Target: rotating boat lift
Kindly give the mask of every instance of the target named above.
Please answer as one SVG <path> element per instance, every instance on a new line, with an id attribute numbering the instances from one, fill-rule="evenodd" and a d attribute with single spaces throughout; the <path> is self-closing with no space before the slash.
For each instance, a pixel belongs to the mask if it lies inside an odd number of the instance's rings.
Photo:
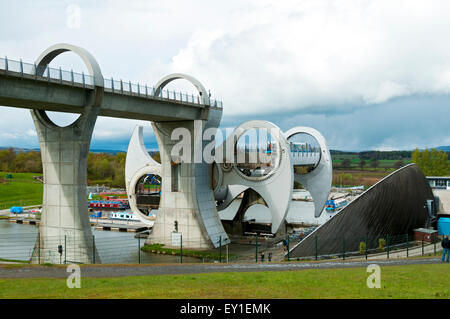
<path id="1" fill-rule="evenodd" d="M 272 170 L 266 176 L 249 176 L 240 171 L 238 163 L 230 163 L 224 158 L 216 158 L 215 162 L 205 165 L 208 178 L 203 180 L 206 184 L 202 185 L 204 190 L 203 196 L 207 196 L 209 205 L 207 210 L 198 209 L 196 214 L 192 215 L 197 219 L 188 218 L 178 215 L 174 218 L 172 211 L 165 205 L 177 205 L 177 197 L 181 193 L 189 193 L 189 186 L 186 190 L 182 187 L 175 192 L 170 192 L 170 184 L 173 179 L 173 170 L 163 167 L 174 164 L 162 159 L 168 157 L 167 151 L 164 147 L 161 153 L 162 165 L 155 161 L 148 153 L 143 142 L 143 126 L 136 126 L 129 144 L 126 162 L 126 184 L 132 210 L 143 222 L 150 225 L 154 223 L 138 209 L 137 203 L 136 184 L 145 173 L 162 176 L 162 188 L 160 204 L 153 231 L 149 237 L 149 242 L 162 243 L 168 246 L 172 245 L 171 234 L 177 232 L 183 234 L 183 245 L 192 248 L 208 248 L 226 244 L 230 241 L 228 234 L 224 230 L 218 212 L 227 208 L 240 194 L 249 189 L 256 191 L 261 196 L 272 215 L 271 231 L 275 234 L 279 231 L 285 220 L 291 201 L 294 181 L 301 183 L 311 194 L 314 201 L 315 211 L 315 217 L 320 217 L 331 189 L 332 171 L 332 163 L 328 147 L 324 138 L 317 130 L 307 127 L 295 127 L 284 133 L 274 124 L 267 121 L 248 121 L 237 127 L 224 143 L 216 148 L 216 154 L 231 144 L 236 151 L 237 142 L 247 131 L 257 129 L 269 130 L 274 136 L 277 152 L 277 159 Z M 311 159 L 291 151 L 289 139 L 298 134 L 307 134 L 315 138 L 321 150 Z M 305 174 L 296 174 L 294 168 L 298 165 L 302 165 L 306 162 L 310 163 L 315 162 L 314 169 Z M 175 220 L 178 226 L 176 231 L 173 227 Z M 157 130 L 158 143 L 160 143 L 160 134 Z M 200 234 L 204 235 L 201 242 L 198 237 Z M 180 165 L 192 165 L 187 162 Z M 158 129 L 157 125 L 153 124 L 154 129 Z M 193 233 L 192 228 L 197 228 Z"/>

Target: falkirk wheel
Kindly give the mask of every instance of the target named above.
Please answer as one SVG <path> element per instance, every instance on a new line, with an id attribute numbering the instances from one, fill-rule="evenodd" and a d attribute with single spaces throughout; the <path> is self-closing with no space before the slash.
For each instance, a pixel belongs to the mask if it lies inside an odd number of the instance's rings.
<path id="1" fill-rule="evenodd" d="M 131 209 L 140 220 L 153 228 L 148 240 L 149 243 L 159 243 L 172 246 L 179 242 L 176 236 L 182 235 L 183 247 L 198 248 L 209 248 L 230 243 L 230 239 L 223 226 L 218 213 L 228 207 L 242 193 L 251 189 L 258 194 L 271 213 L 271 231 L 275 235 L 284 223 L 291 201 L 295 180 L 309 191 L 314 201 L 315 217 L 320 217 L 330 191 L 332 175 L 332 164 L 330 154 L 325 140 L 319 132 L 309 127 L 295 127 L 284 133 L 274 124 L 266 121 L 248 121 L 236 128 L 231 136 L 215 150 L 231 144 L 234 156 L 239 155 L 238 141 L 247 131 L 257 129 L 269 129 L 273 132 L 278 132 L 276 141 L 271 144 L 270 154 L 265 153 L 269 158 L 270 169 L 262 170 L 259 163 L 231 163 L 224 160 L 211 163 L 176 163 L 167 151 L 167 138 L 171 136 L 163 132 L 156 123 L 152 123 L 160 148 L 161 164 L 153 159 L 146 150 L 143 140 L 143 126 L 137 126 L 134 131 L 128 149 L 126 161 L 126 185 Z M 288 140 L 298 134 L 306 134 L 316 139 L 320 147 L 316 152 L 295 150 L 295 144 Z M 157 208 L 156 220 L 151 210 L 141 207 L 152 207 Z M 304 173 L 297 172 L 305 167 L 309 168 Z M 143 182 L 150 184 L 148 188 L 143 187 Z"/>
<path id="2" fill-rule="evenodd" d="M 168 246 L 177 246 L 182 235 L 183 247 L 201 249 L 216 247 L 230 243 L 230 239 L 222 224 L 218 212 L 225 209 L 241 194 L 250 189 L 256 192 L 271 212 L 271 233 L 276 234 L 284 223 L 291 201 L 295 180 L 309 191 L 314 201 L 315 217 L 320 217 L 331 189 L 332 173 L 332 163 L 328 147 L 324 138 L 317 130 L 307 127 L 295 127 L 284 133 L 273 123 L 258 120 L 245 122 L 240 125 L 224 139 L 219 140 L 220 132 L 217 128 L 220 122 L 221 112 L 213 113 L 209 112 L 207 120 L 190 122 L 151 122 L 158 143 L 161 163 L 154 160 L 147 151 L 143 139 L 143 126 L 137 126 L 132 134 L 127 153 L 125 175 L 127 192 L 131 210 L 144 223 L 153 228 L 147 240 L 148 243 L 159 243 Z M 205 94 L 207 90 L 196 80 L 179 74 L 170 78 L 161 80 L 156 89 L 160 89 L 172 79 L 184 78 L 194 84 L 201 93 Z M 265 147 L 261 151 L 251 142 L 254 131 L 270 132 L 265 141 Z M 310 144 L 296 141 L 298 135 L 308 136 L 317 142 L 313 149 Z M 205 157 L 208 152 L 214 155 L 212 160 Z M 157 208 L 156 219 L 152 212 L 151 208 Z M 216 140 L 222 144 L 216 146 Z"/>

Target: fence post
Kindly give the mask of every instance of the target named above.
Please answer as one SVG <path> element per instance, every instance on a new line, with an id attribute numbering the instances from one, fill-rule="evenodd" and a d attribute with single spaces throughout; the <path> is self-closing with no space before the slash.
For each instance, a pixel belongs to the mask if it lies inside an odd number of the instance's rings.
<path id="1" fill-rule="evenodd" d="M 93 264 L 94 264 L 96 263 L 95 258 L 95 235 L 92 236 L 93 244 L 93 249 L 92 247 L 93 251 L 92 249 L 93 255 Z"/>
<path id="2" fill-rule="evenodd" d="M 365 249 L 366 247 L 365 252 L 365 257 L 367 261 L 368 257 L 368 236 L 366 236 L 365 243 L 366 244 L 365 247 L 366 245 Z"/>
<path id="3" fill-rule="evenodd" d="M 437 233 L 434 233 L 434 238 L 433 236 L 434 240 L 433 238 L 434 246 L 434 255 L 436 255 L 436 241 Z"/>
<path id="4" fill-rule="evenodd" d="M 226 263 L 230 262 L 229 261 L 228 248 L 228 243 L 226 246 Z"/>
<path id="5" fill-rule="evenodd" d="M 287 260 L 290 261 L 290 247 L 289 238 L 289 234 L 287 237 Z"/>
<path id="6" fill-rule="evenodd" d="M 409 256 L 409 234 L 406 234 L 406 245 L 407 259 Z"/>
<path id="7" fill-rule="evenodd" d="M 387 259 L 389 259 L 390 248 L 389 245 L 389 235 L 386 236 L 387 251 Z"/>
<path id="8" fill-rule="evenodd" d="M 315 239 L 315 259 L 317 262 L 318 258 L 318 239 L 316 234 Z"/>
<path id="9" fill-rule="evenodd" d="M 182 234 L 180 234 L 180 263 L 184 262 L 183 261 L 183 252 L 182 248 L 183 250 L 182 238 Z"/>
<path id="10" fill-rule="evenodd" d="M 258 237 L 256 234 L 255 249 L 255 261 L 257 264 L 258 260 Z"/>
<path id="11" fill-rule="evenodd" d="M 140 236 L 138 233 L 138 261 L 139 265 L 141 263 L 140 252 L 141 251 L 140 246 Z"/>
<path id="12" fill-rule="evenodd" d="M 422 232 L 422 257 L 424 254 L 424 235 Z"/>
<path id="13" fill-rule="evenodd" d="M 343 247 L 343 254 L 342 257 L 344 261 L 345 259 L 345 237 L 344 235 L 342 239 Z"/>
<path id="14" fill-rule="evenodd" d="M 221 236 L 219 236 L 219 263 L 222 263 L 222 249 L 221 240 Z"/>
<path id="15" fill-rule="evenodd" d="M 41 255 L 40 248 L 40 232 L 38 232 L 38 264 L 40 264 Z"/>
<path id="16" fill-rule="evenodd" d="M 65 265 L 67 261 L 66 246 L 67 248 L 66 234 L 64 237 L 64 253 L 65 259 L 64 258 L 64 263 Z"/>

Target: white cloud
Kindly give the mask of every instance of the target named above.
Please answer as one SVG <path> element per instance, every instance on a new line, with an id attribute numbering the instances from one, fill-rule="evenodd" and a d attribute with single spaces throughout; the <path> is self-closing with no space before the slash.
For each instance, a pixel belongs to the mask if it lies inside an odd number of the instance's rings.
<path id="1" fill-rule="evenodd" d="M 450 1 L 387 1 L 264 0 L 196 1 L 126 1 L 113 0 L 105 2 L 46 0 L 48 1 L 2 4 L 7 10 L 0 10 L 0 29 L 7 30 L 0 40 L 0 54 L 22 59 L 31 63 L 46 47 L 59 42 L 69 42 L 86 48 L 97 58 L 105 76 L 153 85 L 162 77 L 173 72 L 188 73 L 199 79 L 218 98 L 224 100 L 224 119 L 260 115 L 271 121 L 270 114 L 285 111 L 291 113 L 314 109 L 326 115 L 333 109 L 333 113 L 348 112 L 349 106 L 363 107 L 388 102 L 392 99 L 420 95 L 447 95 L 450 90 L 450 44 L 447 40 L 450 32 Z M 7 133 L 16 136 L 35 129 L 27 110 L 1 109 L 0 130 L 0 145 L 8 145 Z M 129 137 L 137 121 L 99 118 L 93 137 L 96 141 Z M 79 6 L 81 16 L 79 28 L 67 28 L 67 7 L 72 4 Z M 73 61 L 62 59 L 57 60 L 66 68 L 78 70 L 81 64 L 73 66 Z M 177 82 L 172 88 L 193 90 L 190 86 Z M 336 131 L 338 138 L 352 139 L 351 135 L 343 137 Z M 29 137 L 28 141 L 36 143 L 38 138 Z M 382 147 L 390 147 L 390 140 Z M 448 134 L 440 139 L 448 140 Z"/>
<path id="2" fill-rule="evenodd" d="M 316 105 L 363 104 L 383 103 L 395 97 L 426 93 L 433 94 L 447 94 L 450 89 L 450 44 L 445 40 L 450 28 L 450 3 L 443 1 L 321 1 L 314 0 L 297 2 L 276 1 L 255 5 L 254 11 L 231 14 L 221 27 L 199 29 L 172 60 L 171 69 L 200 75 L 205 83 L 225 101 L 225 114 L 230 115 L 261 113 L 271 113 L 281 109 L 290 111 Z"/>

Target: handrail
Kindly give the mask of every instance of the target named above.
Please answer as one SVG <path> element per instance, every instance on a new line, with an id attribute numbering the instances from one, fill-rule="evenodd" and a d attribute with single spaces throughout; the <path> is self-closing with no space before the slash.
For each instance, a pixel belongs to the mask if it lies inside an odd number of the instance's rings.
<path id="1" fill-rule="evenodd" d="M 41 77 L 37 75 L 35 64 L 27 63 L 6 58 L 0 58 L 0 70 L 4 70 L 7 76 L 15 76 L 23 78 L 26 76 L 31 76 L 36 80 L 41 80 L 54 83 L 59 83 L 60 85 L 77 86 L 81 86 L 87 89 L 94 89 L 94 81 L 93 76 L 87 74 L 64 70 L 60 68 L 57 69 L 46 66 Z M 199 96 L 195 98 L 193 94 L 179 92 L 167 90 L 162 90 L 158 96 L 155 95 L 155 88 L 146 84 L 134 83 L 130 81 L 118 81 L 111 78 L 104 78 L 104 90 L 115 94 L 136 96 L 144 98 L 150 98 L 163 100 L 176 101 L 189 104 L 196 104 L 203 105 L 202 100 Z M 216 99 L 210 100 L 208 105 L 223 108 L 223 102 Z"/>

